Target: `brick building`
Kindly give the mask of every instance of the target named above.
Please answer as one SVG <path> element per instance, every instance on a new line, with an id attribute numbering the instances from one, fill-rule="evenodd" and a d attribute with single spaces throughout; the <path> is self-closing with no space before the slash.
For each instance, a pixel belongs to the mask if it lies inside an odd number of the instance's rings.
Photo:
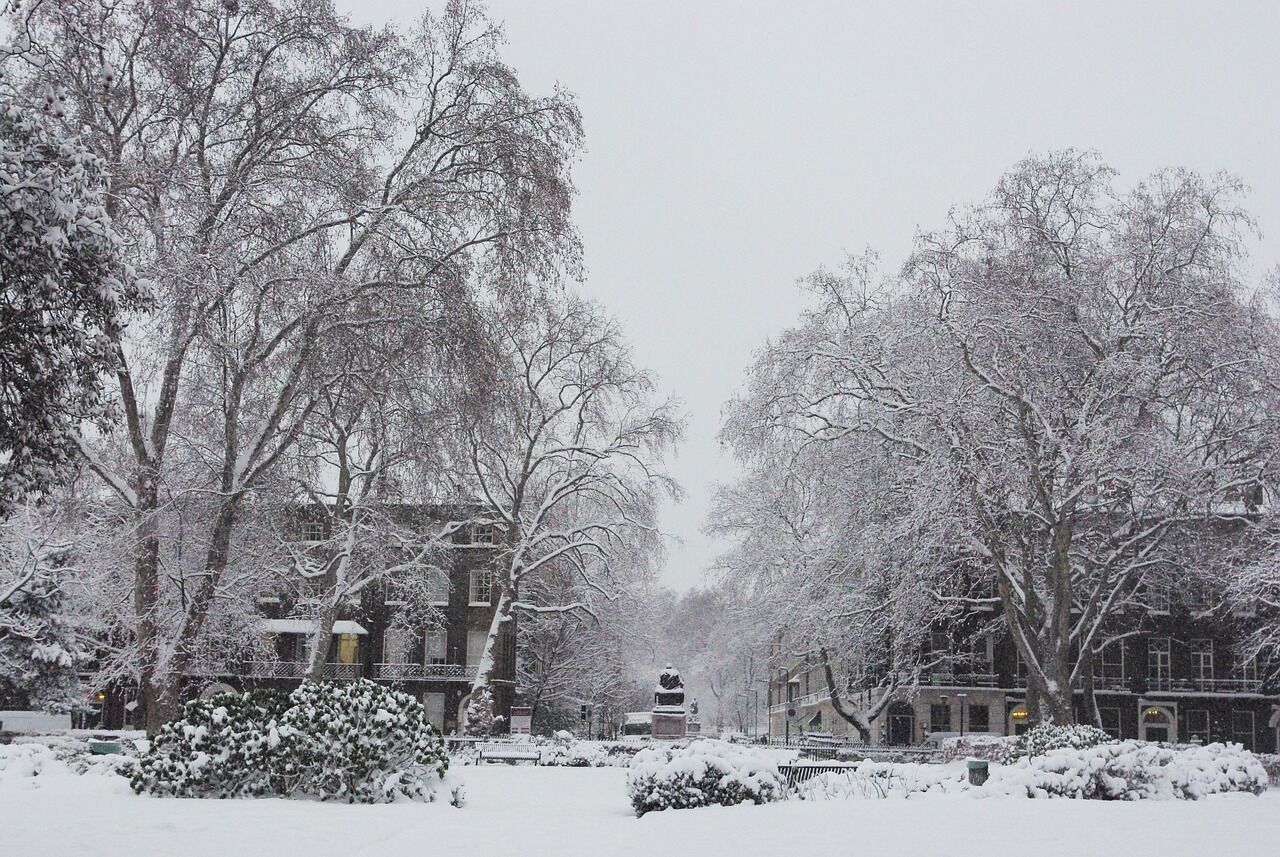
<path id="1" fill-rule="evenodd" d="M 462 523 L 474 517 L 478 509 L 453 505 L 414 505 L 395 510 L 398 521 L 424 536 L 440 537 L 444 546 L 430 568 L 414 573 L 426 575 L 425 586 L 414 587 L 419 594 L 425 590 L 439 621 L 415 630 L 395 626 L 392 621 L 406 605 L 404 589 L 393 582 L 370 586 L 360 592 L 359 600 L 340 612 L 331 637 L 324 677 L 338 682 L 368 677 L 409 693 L 424 702 L 430 721 L 445 733 L 457 732 L 497 602 L 493 573 L 498 533 L 492 525 Z M 184 684 L 185 699 L 223 689 L 294 688 L 310 669 L 310 640 L 315 623 L 307 619 L 306 601 L 326 585 L 322 578 L 311 582 L 292 582 L 276 592 L 257 598 L 264 655 L 190 669 Z M 498 667 L 493 688 L 499 714 L 508 722 L 515 691 L 517 621 L 507 622 L 498 642 Z M 291 539 L 305 552 L 310 545 L 323 552 L 327 538 L 323 516 L 307 514 L 305 508 L 287 527 Z M 126 689 L 102 698 L 102 725 L 116 728 L 134 719 L 125 700 L 133 695 Z"/>
<path id="2" fill-rule="evenodd" d="M 1276 752 L 1280 745 L 1280 689 L 1272 671 L 1235 656 L 1235 630 L 1250 618 L 1227 615 L 1201 594 L 1155 590 L 1147 592 L 1147 606 L 1123 617 L 1135 631 L 1107 647 L 1094 665 L 1093 686 L 1103 727 L 1115 737 L 1177 742 L 1236 741 L 1257 752 Z M 1027 724 L 1025 671 L 1011 639 L 1004 633 L 972 637 L 937 631 L 930 642 L 932 651 L 965 649 L 954 664 L 922 675 L 912 688 L 895 691 L 894 700 L 872 723 L 872 743 L 879 745 L 914 745 L 935 733 L 969 733 L 1016 734 Z M 815 656 L 779 663 L 769 688 L 769 729 L 772 737 L 814 732 L 857 738 L 857 732 L 835 712 L 828 695 L 823 668 Z M 842 693 L 850 705 L 865 710 L 883 696 L 884 678 L 843 679 Z M 1084 690 L 1076 688 L 1077 716 L 1082 716 Z"/>

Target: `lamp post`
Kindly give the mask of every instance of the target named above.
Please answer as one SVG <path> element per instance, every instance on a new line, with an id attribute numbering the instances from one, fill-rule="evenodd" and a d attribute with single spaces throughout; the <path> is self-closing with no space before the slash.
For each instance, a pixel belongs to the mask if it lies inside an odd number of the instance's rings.
<path id="1" fill-rule="evenodd" d="M 960 709 L 960 736 L 963 737 L 965 732 L 965 710 L 967 699 L 967 693 L 958 693 L 957 697 L 959 701 Z"/>

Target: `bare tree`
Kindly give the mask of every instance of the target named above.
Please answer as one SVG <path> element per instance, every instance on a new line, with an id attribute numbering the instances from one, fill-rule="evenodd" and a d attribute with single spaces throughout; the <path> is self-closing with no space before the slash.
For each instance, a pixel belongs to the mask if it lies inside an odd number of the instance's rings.
<path id="1" fill-rule="evenodd" d="M 167 717 L 227 572 L 230 545 L 243 503 L 295 444 L 317 402 L 314 366 L 329 335 L 367 321 L 355 310 L 369 293 L 399 289 L 438 289 L 516 264 L 549 278 L 576 259 L 576 239 L 566 217 L 572 190 L 566 172 L 581 137 L 577 110 L 566 95 L 530 98 L 497 54 L 501 35 L 476 4 L 456 2 L 409 33 L 351 28 L 325 0 L 279 0 L 248 4 L 200 0 L 182 4 L 75 0 L 38 5 L 24 21 L 40 50 L 28 73 L 32 95 L 52 90 L 68 103 L 67 115 L 109 164 L 109 214 L 131 242 L 136 266 L 157 284 L 157 310 L 148 325 L 110 331 L 118 356 L 117 378 L 126 431 L 122 450 L 81 447 L 88 464 L 134 513 L 136 631 L 142 643 L 139 679 L 152 730 Z M 196 483 L 168 489 L 209 492 L 220 499 L 207 528 L 205 562 L 191 581 L 184 614 L 171 633 L 160 634 L 162 508 L 176 443 L 191 461 Z"/>
<path id="2" fill-rule="evenodd" d="M 1240 281 L 1240 231 L 1250 225 L 1237 203 L 1238 182 L 1179 171 L 1159 172 L 1124 195 L 1113 190 L 1112 172 L 1093 155 L 1068 152 L 1027 160 L 1004 177 L 987 203 L 954 214 L 948 230 L 923 234 L 901 276 L 880 285 L 869 260 L 856 260 L 846 275 L 819 274 L 810 280 L 820 305 L 764 353 L 756 367 L 741 424 L 771 439 L 779 451 L 827 445 L 875 452 L 889 467 L 850 476 L 882 486 L 881 496 L 896 498 L 876 527 L 887 536 L 904 529 L 928 548 L 900 571 L 942 600 L 959 605 L 997 602 L 1028 673 L 1029 708 L 1042 720 L 1073 722 L 1072 694 L 1091 674 L 1091 658 L 1121 610 L 1142 599 L 1144 580 L 1195 573 L 1177 562 L 1170 533 L 1223 521 L 1247 521 L 1274 457 L 1275 403 L 1269 378 L 1274 326 Z"/>
<path id="3" fill-rule="evenodd" d="M 660 469 L 662 458 L 679 436 L 680 425 L 670 403 L 652 404 L 652 378 L 634 366 L 616 324 L 590 303 L 570 296 L 554 297 L 524 313 L 496 318 L 493 322 L 507 381 L 495 395 L 492 408 L 464 427 L 462 463 L 468 471 L 466 480 L 486 510 L 477 522 L 497 527 L 497 573 L 493 582 L 495 610 L 472 690 L 470 722 L 488 722 L 490 716 L 480 710 L 496 669 L 495 648 L 501 629 L 519 610 L 529 613 L 591 613 L 593 600 L 615 598 L 628 581 L 651 574 L 651 562 L 661 547 L 655 519 L 659 497 L 678 491 L 673 481 Z M 574 578 L 572 602 L 542 603 L 522 597 L 531 581 L 555 572 Z"/>

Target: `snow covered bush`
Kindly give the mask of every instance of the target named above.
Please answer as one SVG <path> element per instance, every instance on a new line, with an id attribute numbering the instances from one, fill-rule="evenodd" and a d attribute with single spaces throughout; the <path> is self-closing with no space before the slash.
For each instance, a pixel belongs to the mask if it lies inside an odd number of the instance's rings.
<path id="1" fill-rule="evenodd" d="M 1020 736 L 1018 741 L 1020 753 L 1030 756 L 1040 756 L 1052 750 L 1068 748 L 1083 749 L 1111 742 L 1113 740 L 1108 733 L 1098 728 L 1085 724 L 1058 725 L 1050 723 L 1044 723 L 1034 726 Z"/>
<path id="2" fill-rule="evenodd" d="M 273 794 L 372 803 L 399 799 L 432 800 L 449 764 L 442 740 L 427 720 L 421 704 L 410 696 L 367 680 L 346 684 L 306 682 L 287 696 L 270 692 L 220 694 L 186 704 L 180 718 L 162 727 L 131 779 L 135 791 L 161 795 L 201 797 L 241 797 Z"/>
<path id="3" fill-rule="evenodd" d="M 449 766 L 441 737 L 427 719 L 422 704 L 409 695 L 364 679 L 349 683 L 304 683 L 290 695 L 290 706 L 279 720 L 280 750 L 279 772 L 288 793 L 365 803 L 387 802 L 400 798 L 430 801 Z"/>
<path id="4" fill-rule="evenodd" d="M 257 691 L 250 693 L 221 693 L 186 703 L 179 718 L 164 725 L 155 736 L 132 776 L 131 784 L 136 792 L 179 797 L 234 797 L 257 796 L 278 792 L 280 783 L 272 781 L 277 768 L 276 751 L 281 741 L 275 723 L 289 705 L 289 698 L 277 691 Z"/>
<path id="5" fill-rule="evenodd" d="M 628 767 L 634 755 L 641 751 L 639 746 L 596 741 L 579 741 L 571 737 L 567 739 L 557 738 L 543 745 L 540 763 L 545 766 L 584 767 Z"/>
<path id="6" fill-rule="evenodd" d="M 1008 794 L 1024 793 L 1030 797 L 1061 797 L 1110 800 L 1165 799 L 1196 799 L 1212 794 L 1227 792 L 1261 793 L 1267 785 L 1267 772 L 1256 756 L 1236 744 L 1212 744 L 1200 747 L 1169 748 L 1138 741 L 1122 741 L 1081 749 L 1061 748 L 1022 760 L 1017 764 L 994 772 L 988 786 Z"/>
<path id="7" fill-rule="evenodd" d="M 946 739 L 941 746 L 941 761 L 946 762 L 975 759 L 1004 764 L 1012 763 L 1023 754 L 1020 738 L 1012 736 L 999 736 L 978 734 Z"/>
<path id="8" fill-rule="evenodd" d="M 491 690 L 487 686 L 473 693 L 470 698 L 466 710 L 465 732 L 468 736 L 477 737 L 489 737 L 499 734 L 502 729 L 502 717 L 494 714 L 494 702 Z"/>
<path id="9" fill-rule="evenodd" d="M 712 739 L 702 739 L 680 748 L 653 747 L 639 752 L 632 760 L 627 782 L 632 805 L 638 816 L 653 811 L 717 805 L 734 805 L 746 802 L 761 804 L 783 799 L 785 783 L 770 755 L 752 749 Z"/>

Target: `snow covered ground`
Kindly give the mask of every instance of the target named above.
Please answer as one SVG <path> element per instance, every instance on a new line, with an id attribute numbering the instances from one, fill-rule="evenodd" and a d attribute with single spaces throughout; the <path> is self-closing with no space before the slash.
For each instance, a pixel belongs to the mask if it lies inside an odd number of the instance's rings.
<path id="1" fill-rule="evenodd" d="M 1044 857 L 1076 857 L 1083 854 L 1123 854 L 1127 857 L 1271 854 L 1280 840 L 1280 791 L 1273 789 L 1261 797 L 1235 795 L 1195 801 L 1112 802 L 1007 798 L 976 800 L 959 797 L 811 802 L 659 812 L 635 819 L 623 789 L 626 770 L 490 766 L 456 769 L 467 785 L 467 806 L 408 804 L 357 806 L 271 799 L 229 801 L 160 799 L 134 796 L 121 777 L 50 772 L 36 777 L 0 777 L 0 854 L 51 857 L 175 855 L 186 857 L 389 857 L 430 854 L 457 857 L 573 857 L 577 855 L 655 857 L 853 853 L 899 857 L 915 855 L 1021 853 Z"/>

